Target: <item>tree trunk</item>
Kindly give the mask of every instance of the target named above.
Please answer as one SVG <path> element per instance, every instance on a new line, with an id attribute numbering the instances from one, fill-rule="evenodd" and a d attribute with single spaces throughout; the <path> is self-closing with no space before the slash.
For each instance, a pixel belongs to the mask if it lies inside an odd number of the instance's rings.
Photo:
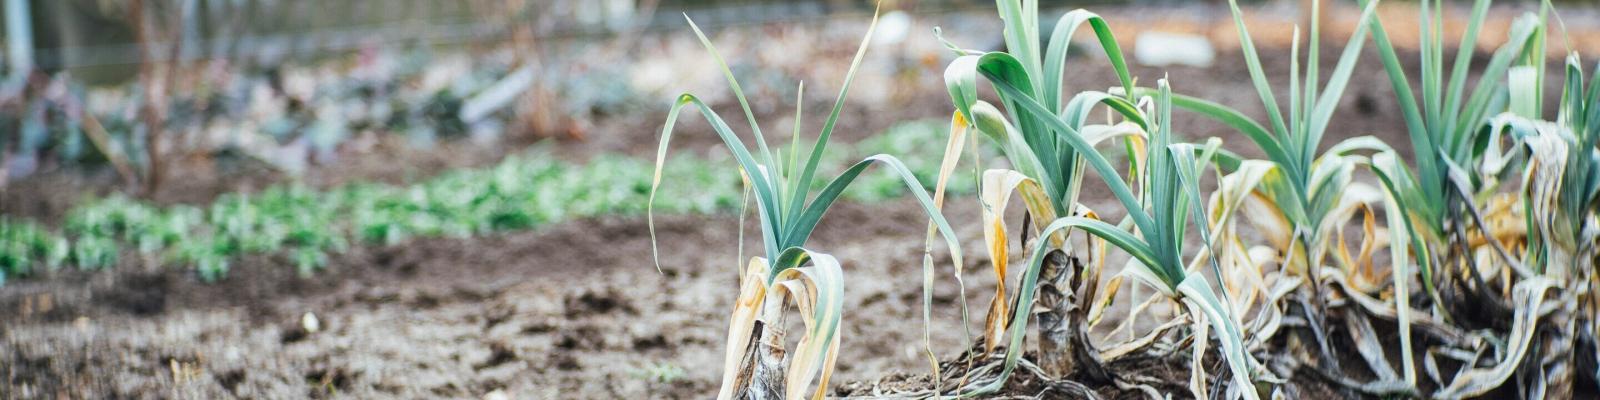
<path id="1" fill-rule="evenodd" d="M 1097 277 L 1083 274 L 1084 264 L 1080 258 L 1069 257 L 1063 250 L 1055 250 L 1047 255 L 1040 273 L 1037 302 L 1037 322 L 1039 341 L 1038 364 L 1046 374 L 1056 379 L 1066 379 L 1080 372 L 1091 381 L 1111 382 L 1111 375 L 1104 366 L 1088 337 L 1085 322 L 1087 308 L 1083 306 L 1086 300 L 1092 300 Z M 1031 312 L 1026 309 L 1016 312 Z M 1075 279 L 1081 275 L 1086 279 Z"/>
<path id="2" fill-rule="evenodd" d="M 751 341 L 745 352 L 742 368 L 735 382 L 735 398 L 743 400 L 775 400 L 784 398 L 785 380 L 785 362 L 786 352 L 783 347 L 784 334 L 780 328 L 769 325 L 764 321 L 757 320 L 752 334 L 758 338 Z"/>
<path id="3" fill-rule="evenodd" d="M 162 32 L 158 27 L 160 23 L 143 0 L 135 0 L 130 5 L 130 21 L 134 28 L 135 39 L 139 47 L 141 60 L 139 76 L 143 97 L 140 112 L 145 128 L 145 142 L 147 157 L 147 168 L 143 191 L 147 195 L 153 196 L 159 189 L 163 179 L 165 161 L 161 150 L 168 108 L 168 94 L 172 90 L 180 60 L 182 25 L 188 22 L 181 18 L 177 19 L 178 27 L 170 32 Z M 165 37 L 170 41 L 165 60 L 160 60 L 151 45 Z M 164 62 L 166 70 L 158 70 L 157 63 Z"/>

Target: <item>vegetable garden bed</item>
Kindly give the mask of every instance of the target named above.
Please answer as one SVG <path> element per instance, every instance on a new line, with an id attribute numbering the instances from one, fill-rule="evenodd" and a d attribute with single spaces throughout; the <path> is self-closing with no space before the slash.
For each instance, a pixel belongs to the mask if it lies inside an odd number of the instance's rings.
<path id="1" fill-rule="evenodd" d="M 816 304 L 839 307 L 838 346 L 791 353 L 839 357 L 836 363 L 798 364 L 833 376 L 782 392 L 867 397 L 977 396 L 1143 398 L 1152 391 L 1176 396 L 1329 398 L 1420 394 L 1509 396 L 1526 388 L 1499 379 L 1506 341 L 1526 333 L 1527 302 L 1545 298 L 1520 282 L 1547 282 L 1506 264 L 1510 274 L 1479 281 L 1384 280 L 1383 276 L 1418 275 L 1424 263 L 1385 266 L 1449 242 L 1447 235 L 1396 231 L 1408 220 L 1390 206 L 1444 203 L 1381 190 L 1421 182 L 1460 184 L 1437 176 L 1402 181 L 1390 161 L 1413 162 L 1411 133 L 1428 132 L 1452 104 L 1411 106 L 1394 95 L 1386 76 L 1419 67 L 1372 44 L 1346 55 L 1342 39 L 1319 59 L 1298 65 L 1302 49 L 1262 47 L 1259 62 L 1230 52 L 1208 69 L 1130 67 L 1122 81 L 1098 52 L 1067 64 L 1096 72 L 1066 77 L 1069 90 L 1123 87 L 1096 98 L 1138 129 L 1105 132 L 1104 158 L 1063 174 L 1019 160 L 1047 152 L 1012 146 L 1051 129 L 1015 78 L 1039 72 L 975 70 L 974 78 L 1013 101 L 996 101 L 990 88 L 963 104 L 964 81 L 952 81 L 960 118 L 897 125 L 886 133 L 828 146 L 816 175 L 834 177 L 850 162 L 881 152 L 899 157 L 927 193 L 947 181 L 942 215 L 952 247 L 932 245 L 926 199 L 908 198 L 900 174 L 864 174 L 808 236 L 782 243 L 821 249 L 840 262 L 843 290 Z M 667 157 L 652 223 L 646 223 L 655 132 L 618 132 L 617 137 L 649 144 L 648 150 L 565 161 L 556 153 L 587 145 L 555 144 L 483 168 L 459 170 L 403 184 L 315 187 L 284 185 L 195 204 L 150 203 L 114 197 L 76 204 L 55 224 L 8 218 L 0 222 L 7 280 L 0 290 L 0 373 L 13 397 L 346 398 L 701 398 L 742 389 L 726 378 L 731 362 L 729 315 L 740 287 L 771 271 L 771 290 L 787 284 L 780 268 L 744 270 L 750 256 L 772 251 L 759 229 L 739 230 L 746 196 L 730 160 L 704 123 L 684 120 L 694 155 Z M 1282 190 L 1359 169 L 1340 189 L 1362 185 L 1390 198 L 1368 200 L 1355 188 L 1338 192 L 1370 201 L 1345 214 L 1345 230 L 1279 229 L 1269 223 L 1201 225 L 1231 211 L 1209 201 L 1259 195 L 1272 209 L 1237 207 L 1252 220 L 1282 212 L 1286 224 L 1320 226 L 1306 216 L 1327 206 L 1316 196 L 1295 197 Z M 789 205 L 793 194 L 824 190 L 825 181 L 786 186 L 807 160 L 776 135 L 774 158 L 744 160 L 770 169 L 775 194 L 765 201 Z M 1518 322 L 1452 320 L 1478 328 L 1469 334 L 1439 319 L 1475 313 L 1452 295 L 1507 299 Z M 1295 76 L 1315 65 L 1326 75 L 1354 77 L 1341 92 L 1313 78 L 1287 97 L 1253 89 L 1259 79 Z M 1521 104 L 1543 96 L 1547 109 L 1568 104 L 1555 94 L 1570 82 L 1553 73 L 1507 94 Z M 965 154 L 946 180 L 938 173 L 952 125 L 982 152 Z M 1382 162 L 1385 150 L 1362 152 L 1359 160 L 1311 157 L 1349 150 L 1338 143 L 1367 134 L 1401 156 Z M 1494 129 L 1523 140 L 1553 129 L 1529 119 L 1500 118 Z M 1462 231 L 1462 240 L 1492 266 L 1541 242 L 1500 251 Z M 820 332 L 807 315 L 762 326 L 788 328 L 787 346 Z M 896 120 L 939 117 L 886 107 L 844 114 Z M 804 256 L 768 254 L 774 266 L 816 267 L 820 252 Z M 1076 200 L 1047 204 L 1027 189 L 1030 179 L 1056 196 L 1073 189 Z M 1026 205 L 995 213 L 996 195 L 1018 187 Z M 1239 184 L 1270 162 L 1286 182 Z M 1127 250 L 1096 253 L 1085 227 Z M 1069 225 L 1080 229 L 1041 251 L 1034 244 Z M 1306 267 L 1306 250 L 1327 244 L 1325 266 Z M 1014 68 L 973 57 L 951 67 Z M 1592 382 L 1579 375 L 1566 389 L 1593 394 Z M 1543 330 L 1534 343 L 1555 347 L 1560 331 Z M 1590 319 L 1548 306 L 1543 318 Z M 1068 327 L 1065 339 L 1043 348 L 1059 331 L 1034 331 L 1043 326 Z M 1465 207 L 1439 217 L 1473 225 Z M 1417 90 L 1430 99 L 1451 90 L 1431 83 Z M 1109 46 L 1085 28 L 1078 45 Z M 1453 66 L 1440 50 L 1423 70 Z M 1061 288 L 1074 281 L 1084 297 L 1061 297 Z M 1493 59 L 1468 57 L 1474 75 Z M 1434 296 L 1423 282 L 1456 285 Z M 1264 98 L 1284 112 L 1275 118 L 1260 107 Z M 976 171 L 1015 164 L 1013 174 Z M 1110 113 L 1100 106 L 1089 120 L 1102 123 Z M 716 104 L 713 111 L 736 116 L 732 104 Z M 1092 145 L 1056 142 L 1055 152 Z M 1007 20 L 1028 20 L 1020 3 Z M 1195 99 L 1242 109 L 1236 115 Z M 1306 270 L 1325 271 L 1308 279 L 1290 279 Z M 1509 207 L 1487 194 L 1486 207 Z M 1525 263 L 1556 257 L 1541 251 Z M 749 136 L 740 117 L 731 128 Z M 1038 47 L 1034 60 L 1056 53 Z"/>

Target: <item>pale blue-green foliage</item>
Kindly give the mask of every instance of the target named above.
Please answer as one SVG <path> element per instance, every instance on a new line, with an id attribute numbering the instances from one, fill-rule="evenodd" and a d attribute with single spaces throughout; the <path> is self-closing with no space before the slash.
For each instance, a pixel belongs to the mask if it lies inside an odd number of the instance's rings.
<path id="1" fill-rule="evenodd" d="M 539 149 L 486 168 L 456 170 L 407 186 L 358 183 L 321 191 L 296 184 L 274 186 L 256 194 L 224 194 L 208 205 L 158 206 L 117 195 L 90 201 L 70 210 L 58 233 L 32 222 L 0 218 L 0 278 L 30 275 L 36 268 L 53 269 L 64 264 L 86 269 L 113 267 L 122 253 L 153 256 L 167 263 L 195 268 L 202 280 L 224 278 L 232 261 L 246 254 L 282 254 L 304 275 L 328 266 L 329 254 L 345 251 L 353 244 L 393 245 L 415 237 L 470 237 L 515 230 L 527 230 L 570 219 L 608 215 L 639 215 L 645 213 L 653 165 L 647 160 L 616 155 L 602 155 L 580 164 L 557 160 L 548 149 Z M 655 207 L 664 213 L 710 213 L 737 209 L 743 197 L 741 181 L 736 171 L 720 167 L 722 162 L 698 156 L 682 156 L 669 160 L 665 174 L 677 183 L 663 187 Z M 882 153 L 900 154 L 913 173 L 931 190 L 948 133 L 944 122 L 922 121 L 898 125 L 853 146 L 837 144 L 824 164 L 836 171 L 859 156 Z M 886 172 L 864 175 L 845 195 L 859 201 L 880 201 L 905 194 L 901 179 Z M 974 184 L 971 167 L 964 167 L 950 183 L 952 192 L 971 192 Z"/>

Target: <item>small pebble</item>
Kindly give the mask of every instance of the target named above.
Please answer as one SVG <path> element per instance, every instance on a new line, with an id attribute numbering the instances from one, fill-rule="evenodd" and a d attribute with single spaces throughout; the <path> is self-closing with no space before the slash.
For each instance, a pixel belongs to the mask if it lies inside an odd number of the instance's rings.
<path id="1" fill-rule="evenodd" d="M 301 322 L 302 328 L 308 333 L 317 333 L 320 329 L 320 324 L 318 318 L 312 313 L 308 312 L 303 315 Z"/>
<path id="2" fill-rule="evenodd" d="M 511 400 L 511 397 L 504 392 L 502 389 L 497 389 L 484 395 L 482 399 L 485 400 Z"/>

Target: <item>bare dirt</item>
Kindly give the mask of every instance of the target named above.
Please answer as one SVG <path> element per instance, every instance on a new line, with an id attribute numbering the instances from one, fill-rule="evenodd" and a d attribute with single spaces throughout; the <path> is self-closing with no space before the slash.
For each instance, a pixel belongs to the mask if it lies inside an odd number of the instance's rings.
<path id="1" fill-rule="evenodd" d="M 50 279 L 12 282 L 0 297 L 1 338 L 0 369 L 6 398 L 131 398 L 478 397 L 498 389 L 522 398 L 699 398 L 716 389 L 728 304 L 735 287 L 735 221 L 727 217 L 681 216 L 660 220 L 663 272 L 657 273 L 649 257 L 649 235 L 638 219 L 601 219 L 567 223 L 546 230 L 470 240 L 423 240 L 392 247 L 359 249 L 338 257 L 326 273 L 302 279 L 285 260 L 260 256 L 245 260 L 228 279 L 216 284 L 202 284 L 186 272 L 168 268 L 149 270 L 130 260 L 111 272 L 61 274 Z M 837 208 L 817 236 L 817 245 L 847 260 L 851 282 L 840 380 L 866 380 L 885 370 L 916 367 L 921 309 L 911 308 L 920 298 L 920 250 L 911 245 L 926 221 L 905 203 Z M 936 299 L 946 322 L 955 324 L 953 283 Z M 936 345 L 959 346 L 959 332 L 936 331 Z M 307 312 L 316 317 L 320 330 L 308 333 L 301 323 Z M 651 370 L 678 370 L 679 378 Z"/>
<path id="2" fill-rule="evenodd" d="M 425 239 L 390 247 L 359 248 L 335 258 L 328 270 L 311 277 L 297 276 L 290 260 L 269 256 L 248 257 L 220 283 L 203 284 L 187 271 L 149 266 L 128 257 L 111 272 L 64 272 L 48 279 L 10 282 L 0 298 L 0 373 L 3 398 L 478 398 L 498 390 L 515 398 L 706 398 L 718 387 L 729 306 L 736 291 L 736 219 L 725 216 L 674 216 L 660 219 L 661 273 L 651 264 L 649 234 L 639 219 L 605 218 L 564 223 L 544 230 L 468 240 Z M 928 379 L 922 339 L 920 238 L 926 219 L 912 202 L 903 200 L 877 205 L 843 204 L 828 215 L 812 243 L 844 260 L 848 279 L 841 353 L 834 395 L 870 396 L 874 390 L 917 387 Z M 939 279 L 935 288 L 932 346 L 945 358 L 968 346 L 959 312 L 961 299 L 946 250 L 935 250 Z M 1131 358 L 1112 367 L 1170 380 L 1159 388 L 1186 395 L 1187 367 L 1171 360 Z M 978 320 L 996 282 L 982 257 L 972 254 L 964 265 L 966 297 Z M 978 207 L 969 199 L 950 203 L 950 218 L 975 221 Z M 981 248 L 981 230 L 961 229 L 963 248 Z M 1038 395 L 1038 383 L 1019 378 L 1013 394 Z M 1138 398 L 1141 394 L 1096 386 L 1104 398 Z M 1294 389 L 1337 394 L 1303 378 Z M 760 248 L 751 231 L 744 244 L 748 252 Z M 317 319 L 317 332 L 304 328 L 307 313 Z"/>

